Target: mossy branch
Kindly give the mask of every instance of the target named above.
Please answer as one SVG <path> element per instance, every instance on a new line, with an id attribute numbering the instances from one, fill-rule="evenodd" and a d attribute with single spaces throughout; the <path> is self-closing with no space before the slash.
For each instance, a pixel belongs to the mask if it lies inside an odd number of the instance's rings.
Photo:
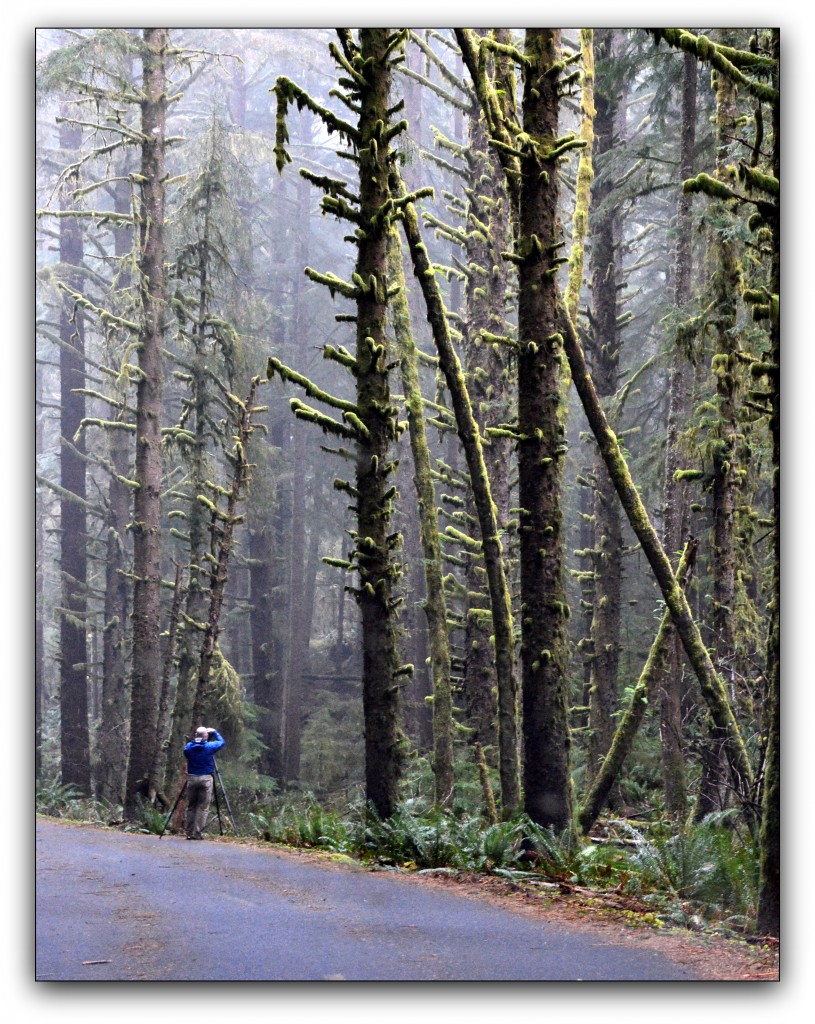
<path id="1" fill-rule="evenodd" d="M 696 36 L 685 29 L 651 29 L 647 30 L 658 40 L 662 39 L 675 48 L 691 53 L 700 60 L 707 63 L 739 85 L 744 87 L 760 100 L 774 104 L 779 102 L 779 90 L 748 77 L 739 67 L 749 67 L 753 70 L 764 70 L 775 67 L 775 61 L 764 58 L 759 65 L 755 55 L 715 43 L 704 35 Z"/>
<path id="2" fill-rule="evenodd" d="M 284 364 L 279 359 L 269 356 L 267 366 L 267 378 L 271 380 L 276 372 L 284 380 L 297 385 L 303 389 L 308 396 L 343 412 L 358 412 L 357 406 L 353 403 L 336 397 L 324 391 L 306 377 Z"/>

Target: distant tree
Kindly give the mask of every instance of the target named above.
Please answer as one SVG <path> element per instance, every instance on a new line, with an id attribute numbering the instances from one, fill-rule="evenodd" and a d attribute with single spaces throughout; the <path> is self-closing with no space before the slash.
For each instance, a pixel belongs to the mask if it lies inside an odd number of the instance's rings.
<path id="1" fill-rule="evenodd" d="M 64 297 L 60 320 L 60 366 L 61 486 L 60 517 L 62 596 L 60 627 L 60 681 L 61 777 L 64 785 L 72 785 L 90 795 L 91 781 L 88 705 L 86 451 L 80 427 L 85 415 L 85 353 L 83 311 L 75 307 L 69 293 Z M 60 258 L 68 287 L 75 291 L 83 258 L 82 226 L 79 220 L 64 216 L 60 218 Z M 60 128 L 60 147 L 73 157 L 73 168 L 79 168 L 76 160 L 82 139 L 82 128 L 65 118 Z M 70 185 L 79 186 L 75 169 L 65 184 L 64 214 L 71 209 Z"/>

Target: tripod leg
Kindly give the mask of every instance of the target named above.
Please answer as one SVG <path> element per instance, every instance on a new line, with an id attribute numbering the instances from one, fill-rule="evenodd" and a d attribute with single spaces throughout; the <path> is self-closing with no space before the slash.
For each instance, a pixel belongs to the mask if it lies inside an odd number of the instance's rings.
<path id="1" fill-rule="evenodd" d="M 222 779 L 220 772 L 216 763 L 215 768 L 217 779 L 220 783 L 224 798 L 228 815 L 234 832 L 237 837 L 238 834 L 234 820 L 226 791 Z"/>
<path id="2" fill-rule="evenodd" d="M 220 834 L 224 835 L 223 825 L 221 815 L 216 782 L 215 778 L 213 778 L 213 792 L 215 801 L 216 811 L 219 823 Z"/>
<path id="3" fill-rule="evenodd" d="M 165 821 L 161 832 L 158 839 L 162 838 L 171 819 L 187 787 L 187 781 L 186 778 L 171 809 Z"/>

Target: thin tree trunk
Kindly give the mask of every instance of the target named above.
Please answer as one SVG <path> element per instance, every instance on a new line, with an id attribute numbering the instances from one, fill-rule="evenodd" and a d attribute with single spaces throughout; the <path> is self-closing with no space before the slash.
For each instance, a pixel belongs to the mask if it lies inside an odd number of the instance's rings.
<path id="1" fill-rule="evenodd" d="M 212 530 L 218 541 L 212 545 L 217 548 L 217 555 L 210 576 L 209 611 L 202 644 L 190 726 L 190 733 L 203 724 L 202 720 L 211 666 L 215 653 L 221 628 L 221 615 L 228 577 L 229 563 L 235 540 L 235 527 L 241 518 L 238 514 L 238 507 L 245 494 L 249 481 L 250 468 L 247 456 L 247 448 L 252 429 L 251 421 L 259 378 L 253 378 L 247 397 L 240 406 L 235 448 L 230 460 L 233 467 L 231 486 L 224 511 L 212 510 Z"/>
<path id="2" fill-rule="evenodd" d="M 612 483 L 599 452 L 594 452 L 594 541 L 593 545 L 594 595 L 591 631 L 592 655 L 589 694 L 589 771 L 592 775 L 598 771 L 613 739 L 617 693 L 621 616 L 622 540 L 621 514 Z M 614 188 L 614 177 L 604 171 L 621 141 L 621 122 L 625 115 L 624 97 L 615 85 L 596 96 L 594 156 L 598 172 L 592 192 L 592 207 L 598 210 L 591 231 L 592 343 L 592 376 L 600 399 L 609 399 L 618 389 L 620 342 L 618 320 L 618 300 L 621 284 L 621 218 L 619 209 L 607 202 Z M 605 30 L 598 34 L 598 59 L 614 60 L 615 31 Z"/>
<path id="3" fill-rule="evenodd" d="M 114 805 L 124 801 L 129 746 L 129 682 L 127 666 L 127 630 L 130 596 L 127 574 L 128 524 L 130 517 L 130 492 L 124 481 L 129 478 L 132 455 L 130 432 L 115 428 L 106 432 L 112 472 L 109 477 L 105 525 L 106 537 L 102 692 L 102 710 L 98 733 L 98 756 L 96 778 L 97 795 Z M 114 250 L 116 258 L 123 264 L 133 245 L 132 229 L 128 227 L 114 230 Z M 117 183 L 114 200 L 116 212 L 126 214 L 131 210 L 131 183 L 126 181 Z M 126 421 L 128 415 L 124 406 L 117 415 L 120 420 Z M 126 287 L 131 277 L 125 272 L 121 282 Z"/>
<path id="4" fill-rule="evenodd" d="M 769 384 L 770 417 L 769 422 L 772 450 L 773 483 L 772 584 L 767 645 L 766 669 L 767 741 L 765 756 L 760 837 L 760 872 L 757 934 L 779 936 L 781 909 L 780 878 L 781 863 L 780 836 L 780 600 L 781 596 L 780 563 L 781 558 L 780 459 L 781 396 L 780 391 L 780 320 L 771 315 L 770 330 L 771 342 Z M 780 301 L 780 224 L 777 218 L 773 226 L 773 243 L 770 291 Z M 773 175 L 780 181 L 780 106 L 776 103 L 773 109 Z M 772 30 L 773 57 L 779 61 L 779 31 Z M 778 70 L 773 84 L 778 87 Z"/>
<path id="5" fill-rule="evenodd" d="M 85 415 L 85 398 L 77 391 L 85 386 L 84 329 L 81 312 L 70 308 L 71 300 L 65 296 L 60 316 L 60 432 L 61 436 L 60 565 L 62 592 L 60 619 L 60 739 L 62 784 L 75 786 L 87 796 L 91 791 L 88 703 L 87 540 L 85 449 L 84 433 L 73 440 Z M 76 285 L 76 275 L 67 268 L 80 268 L 83 258 L 83 243 L 80 222 L 72 217 L 62 217 L 60 221 L 59 249 L 61 262 L 68 272 L 70 286 Z M 60 128 L 60 146 L 65 151 L 78 151 L 82 137 L 82 129 L 63 122 Z M 68 211 L 73 204 L 67 196 L 61 205 Z"/>
<path id="6" fill-rule="evenodd" d="M 674 479 L 680 467 L 679 436 L 690 415 L 692 372 L 687 354 L 675 343 L 673 350 L 669 381 L 669 408 L 664 487 L 664 515 L 663 544 L 669 557 L 673 558 L 678 551 L 687 526 L 688 508 L 685 483 Z M 662 767 L 666 807 L 671 814 L 684 815 L 687 803 L 682 728 L 683 675 L 681 642 L 672 628 L 672 635 L 667 644 L 666 669 L 659 691 Z M 676 249 L 674 261 L 675 292 L 674 299 L 677 309 L 683 309 L 690 300 L 692 291 L 692 197 L 681 191 L 677 202 Z M 691 54 L 685 54 L 683 66 L 682 131 L 681 139 L 680 178 L 685 180 L 693 176 L 697 95 L 697 61 Z"/>

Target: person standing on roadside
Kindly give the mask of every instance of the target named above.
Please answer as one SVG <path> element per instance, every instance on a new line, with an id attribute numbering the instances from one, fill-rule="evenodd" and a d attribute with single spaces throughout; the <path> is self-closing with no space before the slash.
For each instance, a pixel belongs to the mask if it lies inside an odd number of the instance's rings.
<path id="1" fill-rule="evenodd" d="M 201 726 L 196 729 L 194 740 L 186 744 L 183 751 L 187 764 L 187 803 L 185 823 L 186 839 L 191 840 L 202 840 L 213 795 L 215 765 L 214 758 L 215 753 L 225 746 L 225 741 L 215 729 Z"/>

